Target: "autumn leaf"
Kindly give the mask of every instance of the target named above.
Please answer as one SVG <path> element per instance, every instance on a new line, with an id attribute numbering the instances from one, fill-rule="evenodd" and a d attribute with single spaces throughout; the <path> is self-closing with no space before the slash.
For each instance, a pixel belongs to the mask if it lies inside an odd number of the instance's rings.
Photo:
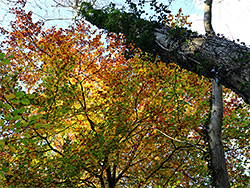
<path id="1" fill-rule="evenodd" d="M 16 98 L 18 99 L 24 96 L 24 92 L 20 91 L 21 92 L 16 92 L 15 95 Z"/>
<path id="2" fill-rule="evenodd" d="M 109 187 L 138 187 L 139 185 L 147 187 L 162 187 L 166 186 L 187 187 L 194 185 L 209 185 L 209 168 L 206 159 L 207 148 L 205 131 L 209 117 L 211 93 L 211 85 L 209 80 L 183 69 L 170 61 L 167 65 L 159 59 L 149 59 L 150 54 L 144 53 L 138 48 L 130 58 L 123 56 L 129 47 L 124 45 L 124 38 L 119 38 L 115 35 L 110 34 L 104 39 L 103 33 L 99 32 L 81 20 L 72 25 L 67 29 L 58 29 L 54 27 L 44 30 L 41 22 L 33 23 L 32 14 L 20 9 L 14 11 L 17 17 L 12 25 L 12 29 L 6 42 L 6 53 L 13 58 L 5 70 L 0 68 L 1 73 L 6 75 L 1 84 L 7 87 L 1 88 L 0 119 L 1 132 L 0 149 L 0 160 L 3 165 L 6 160 L 10 165 L 12 176 L 8 183 L 3 176 L 3 185 L 15 187 L 75 187 L 103 187 L 104 182 L 109 183 Z M 230 148 L 232 139 L 241 148 L 247 145 L 249 138 L 248 131 L 249 107 L 235 109 L 239 99 L 235 97 L 228 101 L 229 106 L 225 110 L 225 127 L 223 134 L 225 147 Z M 233 147 L 228 151 L 229 173 L 233 181 L 242 183 L 246 178 L 239 155 L 246 155 L 250 148 L 239 150 Z M 169 15 L 175 28 L 181 26 L 188 23 L 180 9 L 177 15 Z M 23 87 L 23 92 L 18 86 L 17 79 L 13 79 L 14 72 Z M 6 172 L 1 165 L 0 171 Z"/>
<path id="3" fill-rule="evenodd" d="M 14 99 L 15 98 L 15 94 L 9 94 L 5 96 L 7 98 L 5 99 L 11 100 L 9 99 Z"/>
<path id="4" fill-rule="evenodd" d="M 20 100 L 22 104 L 26 105 L 30 103 L 30 102 L 27 98 L 23 98 Z"/>

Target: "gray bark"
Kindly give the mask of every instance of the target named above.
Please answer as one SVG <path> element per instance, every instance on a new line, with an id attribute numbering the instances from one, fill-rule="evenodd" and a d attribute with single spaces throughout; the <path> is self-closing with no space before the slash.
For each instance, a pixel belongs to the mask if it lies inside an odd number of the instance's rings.
<path id="1" fill-rule="evenodd" d="M 250 48 L 237 44 L 222 37 L 205 35 L 199 35 L 191 37 L 187 39 L 179 37 L 178 39 L 170 37 L 168 30 L 164 29 L 156 29 L 155 34 L 156 39 L 156 43 L 160 46 L 159 54 L 163 60 L 173 61 L 180 65 L 181 67 L 191 71 L 205 76 L 206 77 L 214 78 L 216 76 L 220 83 L 229 88 L 235 92 L 244 99 L 246 103 L 250 104 Z"/>
<path id="2" fill-rule="evenodd" d="M 212 171 L 213 183 L 216 188 L 230 188 L 230 187 L 226 165 L 225 156 L 223 145 L 221 139 L 221 133 L 223 114 L 223 107 L 222 92 L 222 88 L 214 78 L 212 85 L 212 104 L 211 119 L 210 123 L 208 127 L 209 145 L 211 158 L 211 165 Z"/>
<path id="3" fill-rule="evenodd" d="M 207 34 L 212 34 L 213 36 L 214 32 L 212 25 L 212 4 L 213 0 L 207 0 L 203 3 L 205 3 L 204 6 L 204 27 Z"/>

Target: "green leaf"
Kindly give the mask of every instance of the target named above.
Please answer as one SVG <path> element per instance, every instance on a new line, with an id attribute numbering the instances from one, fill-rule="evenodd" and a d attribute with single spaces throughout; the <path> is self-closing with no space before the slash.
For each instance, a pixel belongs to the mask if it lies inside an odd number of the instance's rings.
<path id="1" fill-rule="evenodd" d="M 15 126 L 16 128 L 20 128 L 22 126 L 22 122 L 20 121 L 18 121 Z"/>
<path id="2" fill-rule="evenodd" d="M 50 126 L 51 125 L 47 123 L 43 125 L 45 128 L 49 128 Z"/>
<path id="3" fill-rule="evenodd" d="M 21 119 L 21 116 L 19 115 L 15 115 L 17 116 L 14 116 L 13 120 L 17 120 Z"/>
<path id="4" fill-rule="evenodd" d="M 21 114 L 24 113 L 26 109 L 24 108 L 26 107 L 21 107 L 19 110 L 20 115 Z"/>
<path id="5" fill-rule="evenodd" d="M 15 104 L 19 104 L 20 101 L 16 99 L 12 99 L 11 102 L 13 102 Z"/>
<path id="6" fill-rule="evenodd" d="M 9 168 L 8 168 L 4 166 L 3 166 L 1 170 L 4 172 L 10 171 L 9 170 Z"/>
<path id="7" fill-rule="evenodd" d="M 29 125 L 29 123 L 25 121 L 22 121 L 23 126 L 25 127 Z"/>
<path id="8" fill-rule="evenodd" d="M 0 176 L 4 176 L 5 175 L 1 170 L 0 172 Z"/>
<path id="9" fill-rule="evenodd" d="M 21 129 L 15 129 L 14 133 L 15 131 L 15 133 L 19 133 L 23 130 Z"/>
<path id="10" fill-rule="evenodd" d="M 38 129 L 44 125 L 42 123 L 38 123 L 33 127 L 36 129 Z"/>
<path id="11" fill-rule="evenodd" d="M 43 116 L 43 114 L 39 114 L 35 116 L 34 115 L 34 120 L 39 119 Z"/>
<path id="12" fill-rule="evenodd" d="M 1 62 L 5 65 L 9 64 L 11 62 L 7 59 L 2 59 Z"/>
<path id="13" fill-rule="evenodd" d="M 22 91 L 15 93 L 16 98 L 18 99 L 24 96 L 24 92 Z"/>
<path id="14" fill-rule="evenodd" d="M 19 113 L 19 109 L 15 109 L 12 114 L 14 115 L 12 116 L 15 116 Z"/>
<path id="15" fill-rule="evenodd" d="M 35 143 L 37 141 L 33 139 L 29 139 L 30 144 L 31 143 Z"/>
<path id="16" fill-rule="evenodd" d="M 32 125 L 36 123 L 36 120 L 31 120 L 29 123 L 29 125 Z"/>
<path id="17" fill-rule="evenodd" d="M 25 146 L 28 146 L 29 144 L 28 140 L 24 138 L 22 141 Z"/>
<path id="18" fill-rule="evenodd" d="M 14 57 L 15 56 L 11 55 L 7 58 L 11 59 L 14 58 Z"/>
<path id="19" fill-rule="evenodd" d="M 3 59 L 5 55 L 4 53 L 0 52 L 0 59 Z"/>
<path id="20" fill-rule="evenodd" d="M 30 103 L 30 101 L 26 98 L 22 98 L 21 101 L 22 104 L 26 105 Z"/>
<path id="21" fill-rule="evenodd" d="M 4 126 L 4 122 L 1 118 L 0 120 L 0 126 L 3 127 Z"/>
<path id="22" fill-rule="evenodd" d="M 6 120 L 10 121 L 11 119 L 12 121 L 12 116 L 4 116 Z"/>
<path id="23" fill-rule="evenodd" d="M 27 133 L 23 133 L 23 136 L 26 138 L 30 138 L 31 136 L 31 135 Z"/>
<path id="24" fill-rule="evenodd" d="M 30 99 L 33 99 L 35 96 L 35 94 L 29 94 L 26 96 Z"/>
<path id="25" fill-rule="evenodd" d="M 5 146 L 5 142 L 2 138 L 0 141 L 0 147 L 4 147 Z"/>

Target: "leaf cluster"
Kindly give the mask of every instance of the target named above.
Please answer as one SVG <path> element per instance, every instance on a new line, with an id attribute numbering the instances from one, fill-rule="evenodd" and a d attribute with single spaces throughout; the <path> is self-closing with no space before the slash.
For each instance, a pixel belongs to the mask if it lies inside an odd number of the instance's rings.
<path id="1" fill-rule="evenodd" d="M 158 4 L 156 0 L 151 1 L 150 4 L 151 9 L 153 12 L 150 16 L 146 13 L 144 9 L 147 1 L 141 0 L 136 4 L 129 0 L 126 1 L 128 8 L 117 8 L 115 4 L 111 3 L 107 8 L 101 9 L 94 9 L 90 3 L 83 2 L 81 6 L 81 13 L 84 18 L 93 24 L 100 28 L 107 30 L 108 32 L 121 33 L 125 36 L 125 43 L 129 49 L 127 55 L 128 57 L 135 52 L 128 47 L 132 43 L 137 49 L 138 47 L 144 52 L 148 52 L 151 56 L 156 57 L 159 49 L 158 45 L 155 42 L 155 37 L 154 33 L 156 28 L 161 29 L 166 29 L 168 34 L 167 37 L 172 38 L 173 41 L 181 39 L 184 43 L 190 37 L 197 34 L 184 27 L 190 27 L 191 23 L 187 21 L 188 17 L 183 15 L 181 7 L 176 15 L 172 15 L 168 8 L 169 6 L 162 4 L 163 3 Z"/>
<path id="2" fill-rule="evenodd" d="M 90 3 L 83 3 L 81 6 L 81 10 L 82 16 L 86 18 L 90 22 L 100 28 L 108 30 L 108 32 L 121 33 L 125 36 L 126 40 L 126 44 L 134 43 L 135 47 L 139 47 L 145 52 L 149 52 L 155 54 L 158 49 L 155 49 L 156 45 L 154 41 L 154 28 L 161 28 L 165 25 L 158 21 L 153 20 L 149 21 L 141 18 L 145 11 L 138 9 L 136 5 L 130 1 L 129 2 L 130 11 L 128 12 L 125 11 L 125 8 L 116 8 L 114 4 L 110 4 L 109 8 L 101 9 L 97 10 L 92 7 Z"/>

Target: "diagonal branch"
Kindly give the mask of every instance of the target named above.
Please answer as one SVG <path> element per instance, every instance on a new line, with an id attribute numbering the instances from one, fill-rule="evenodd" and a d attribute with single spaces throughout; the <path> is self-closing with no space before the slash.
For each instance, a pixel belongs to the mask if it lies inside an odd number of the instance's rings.
<path id="1" fill-rule="evenodd" d="M 200 35 L 185 28 L 182 27 L 184 35 L 173 36 L 174 28 L 167 28 L 155 27 L 153 31 L 151 27 L 154 21 L 149 21 L 138 18 L 132 23 L 125 23 L 125 19 L 118 20 L 121 26 L 116 28 L 116 30 L 112 30 L 112 28 L 106 28 L 105 23 L 105 19 L 110 19 L 111 16 L 101 10 L 94 9 L 92 17 L 86 16 L 86 19 L 94 25 L 96 25 L 100 28 L 103 28 L 109 31 L 126 34 L 129 26 L 133 27 L 134 22 L 140 22 L 145 28 L 137 35 L 139 38 L 138 40 L 134 40 L 135 46 L 140 48 L 150 54 L 158 55 L 165 63 L 174 62 L 181 66 L 181 67 L 198 74 L 210 78 L 215 78 L 215 72 L 217 72 L 217 77 L 221 84 L 235 92 L 244 99 L 246 103 L 250 104 L 250 48 L 246 46 L 240 45 L 232 41 L 230 41 L 220 36 L 216 36 Z M 148 38 L 140 38 L 143 35 L 144 31 L 152 32 L 152 37 Z M 102 14 L 101 21 L 96 18 Z M 150 28 L 146 27 L 150 24 Z M 129 13 L 126 14 L 129 18 Z"/>

